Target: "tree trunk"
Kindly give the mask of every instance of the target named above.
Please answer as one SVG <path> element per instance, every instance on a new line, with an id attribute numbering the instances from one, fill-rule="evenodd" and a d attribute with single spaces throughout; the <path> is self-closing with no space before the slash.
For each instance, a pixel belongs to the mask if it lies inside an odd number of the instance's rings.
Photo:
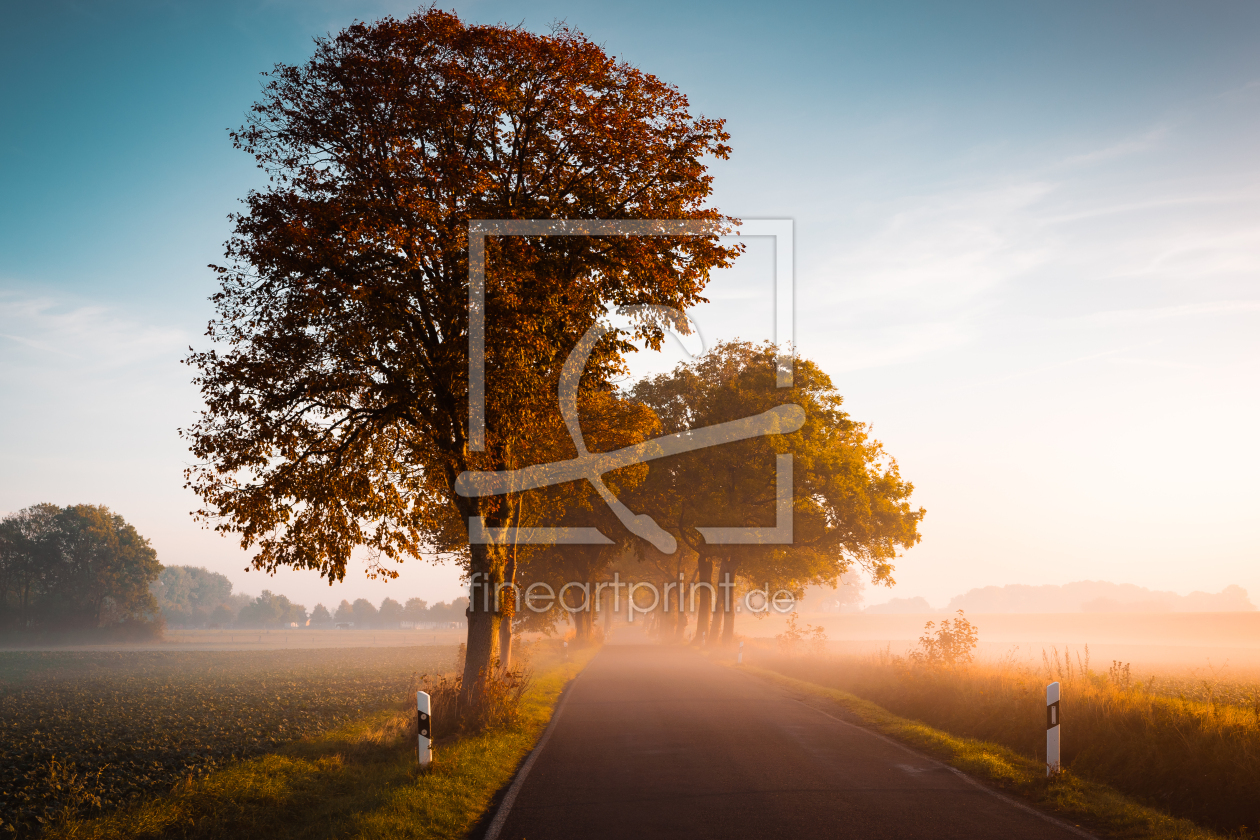
<path id="1" fill-rule="evenodd" d="M 675 629 L 675 641 L 682 644 L 685 640 L 685 632 L 687 628 L 688 620 L 688 614 L 687 610 L 688 604 L 684 590 L 680 588 L 677 606 L 677 621 Z M 698 577 L 698 571 L 692 575 L 690 583 L 694 584 Z M 679 586 L 685 586 L 687 582 L 684 580 Z"/>
<path id="2" fill-rule="evenodd" d="M 720 644 L 721 640 L 723 624 L 726 617 L 722 603 L 722 590 L 719 588 L 716 598 L 708 632 L 707 645 L 715 646 Z"/>
<path id="3" fill-rule="evenodd" d="M 592 617 L 589 610 L 582 610 L 571 614 L 574 625 L 575 639 L 575 647 L 584 647 L 591 644 Z"/>
<path id="4" fill-rule="evenodd" d="M 603 627 L 604 641 L 606 642 L 610 633 L 613 616 L 611 607 L 612 597 L 609 595 L 601 594 L 603 617 Z"/>
<path id="5" fill-rule="evenodd" d="M 502 568 L 495 563 L 491 545 L 470 545 L 470 574 L 478 576 L 472 579 L 467 617 L 468 626 L 466 656 L 461 695 L 461 703 L 466 706 L 479 704 L 482 681 L 490 676 L 490 667 L 496 635 L 499 628 L 499 616 L 494 610 L 493 596 L 495 587 L 501 580 Z"/>
<path id="6" fill-rule="evenodd" d="M 507 561 L 503 577 L 504 583 L 510 585 L 502 590 L 499 602 L 499 617 L 500 621 L 498 630 L 499 646 L 499 662 L 500 672 L 505 675 L 510 671 L 512 664 L 512 621 L 515 614 L 515 583 L 516 563 L 515 548 Z"/>
<path id="7" fill-rule="evenodd" d="M 510 617 L 502 615 L 499 617 L 498 638 L 499 667 L 501 672 L 505 674 L 511 669 L 512 661 L 512 622 Z"/>
<path id="8" fill-rule="evenodd" d="M 680 598 L 674 615 L 673 642 L 678 643 L 684 640 L 687 623 L 687 614 L 685 610 L 685 601 Z"/>
<path id="9" fill-rule="evenodd" d="M 701 585 L 707 583 L 711 584 L 713 565 L 712 558 L 702 553 L 698 559 L 697 580 L 698 591 L 697 606 L 697 624 L 692 644 L 704 645 L 708 631 L 712 605 L 709 588 Z M 688 592 L 688 606 L 690 606 L 690 592 Z"/>
<path id="10" fill-rule="evenodd" d="M 723 645 L 730 646 L 734 644 L 735 597 L 733 585 L 720 589 L 724 616 L 721 641 Z M 734 584 L 737 562 L 728 556 L 723 559 L 719 575 L 719 582 L 724 583 L 729 582 Z"/>

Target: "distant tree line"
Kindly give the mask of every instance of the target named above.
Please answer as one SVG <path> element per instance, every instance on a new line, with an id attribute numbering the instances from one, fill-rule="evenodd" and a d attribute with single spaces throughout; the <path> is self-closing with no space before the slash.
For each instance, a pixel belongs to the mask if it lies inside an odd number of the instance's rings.
<path id="1" fill-rule="evenodd" d="M 347 624 L 359 628 L 395 628 L 405 624 L 419 625 L 456 623 L 465 621 L 468 598 L 458 598 L 449 603 L 441 602 L 430 605 L 423 599 L 412 598 L 403 603 L 391 598 L 385 598 L 378 608 L 365 599 L 357 599 L 352 603 L 343 599 L 335 613 L 330 614 L 322 604 L 316 606 L 311 618 L 311 626 Z"/>
<path id="2" fill-rule="evenodd" d="M 308 618 L 306 609 L 303 605 L 290 602 L 286 596 L 275 594 L 268 590 L 264 590 L 259 596 L 242 607 L 233 625 L 237 627 L 274 627 L 305 626 Z"/>
<path id="3" fill-rule="evenodd" d="M 385 598 L 378 607 L 365 599 L 343 601 L 333 614 L 321 603 L 308 613 L 304 605 L 292 602 L 285 596 L 265 590 L 255 598 L 232 592 L 233 585 L 226 576 L 200 567 L 168 566 L 163 568 L 151 589 L 167 625 L 197 627 L 276 628 L 294 626 L 329 627 L 346 623 L 357 628 L 396 628 L 405 623 L 419 624 L 463 621 L 468 599 L 458 599 L 450 604 L 441 602 L 430 606 L 423 599 L 413 598 L 403 604 L 393 598 Z"/>
<path id="4" fill-rule="evenodd" d="M 161 614 L 150 587 L 162 570 L 155 551 L 133 526 L 104 506 L 78 505 L 62 508 L 52 504 L 38 504 L 0 519 L 0 632 L 63 631 L 110 631 L 150 636 L 161 631 Z"/>
<path id="5" fill-rule="evenodd" d="M 306 607 L 268 590 L 253 598 L 234 592 L 228 577 L 201 567 L 160 565 L 155 549 L 130 524 L 104 506 L 38 504 L 0 519 L 0 633 L 105 630 L 126 635 L 158 636 L 165 626 L 261 628 L 347 624 L 359 628 L 396 628 L 406 624 L 419 625 L 464 622 L 468 598 L 429 605 L 424 599 L 412 598 L 403 603 L 387 597 L 377 607 L 365 599 L 342 601 L 333 614 L 321 603 L 308 614 Z"/>

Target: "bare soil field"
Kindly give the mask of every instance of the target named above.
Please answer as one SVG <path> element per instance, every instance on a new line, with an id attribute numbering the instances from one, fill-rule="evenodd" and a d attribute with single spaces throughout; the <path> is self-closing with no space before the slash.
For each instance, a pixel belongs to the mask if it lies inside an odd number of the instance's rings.
<path id="1" fill-rule="evenodd" d="M 59 818 L 106 811 L 211 772 L 243 758 L 269 752 L 279 745 L 327 730 L 413 696 L 417 674 L 446 672 L 456 665 L 455 646 L 382 649 L 272 651 L 33 651 L 0 653 L 0 832 L 28 832 Z"/>

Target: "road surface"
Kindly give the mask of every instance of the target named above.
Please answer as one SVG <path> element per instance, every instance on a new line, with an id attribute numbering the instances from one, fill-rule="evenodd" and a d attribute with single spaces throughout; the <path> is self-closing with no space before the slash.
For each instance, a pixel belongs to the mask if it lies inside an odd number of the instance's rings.
<path id="1" fill-rule="evenodd" d="M 888 838 L 1065 840 L 1081 835 L 996 796 L 946 768 L 862 728 L 831 717 L 794 699 L 789 693 L 733 669 L 714 664 L 691 650 L 646 645 L 605 647 L 571 686 L 548 737 L 518 788 L 497 840 L 708 838 Z"/>

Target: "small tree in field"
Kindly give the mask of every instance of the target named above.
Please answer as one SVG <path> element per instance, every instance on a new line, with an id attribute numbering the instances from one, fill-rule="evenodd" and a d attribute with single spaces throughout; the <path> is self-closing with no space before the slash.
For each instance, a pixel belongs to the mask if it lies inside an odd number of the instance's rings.
<path id="1" fill-rule="evenodd" d="M 912 660 L 929 666 L 966 664 L 973 661 L 974 651 L 978 643 L 978 629 L 964 617 L 964 611 L 959 609 L 957 618 L 943 620 L 938 629 L 933 621 L 926 622 L 925 633 L 919 638 L 919 648 L 909 654 Z"/>
<path id="2" fill-rule="evenodd" d="M 307 568 L 340 580 L 356 547 L 375 557 L 374 574 L 395 575 L 388 563 L 440 550 L 459 557 L 481 585 L 511 584 L 505 548 L 467 542 L 468 521 L 479 516 L 490 529 L 513 525 L 520 506 L 513 494 L 469 499 L 452 492 L 461 472 L 518 468 L 539 416 L 554 409 L 560 368 L 577 341 L 609 308 L 653 304 L 683 310 L 699 302 L 711 269 L 728 264 L 739 250 L 719 243 L 718 228 L 730 221 L 706 204 L 712 187 L 703 159 L 728 155 L 722 121 L 692 117 L 680 91 L 611 56 L 577 32 L 562 28 L 541 36 L 518 27 L 465 25 L 456 15 L 430 8 L 405 19 L 355 24 L 318 44 L 309 63 L 275 68 L 246 125 L 232 136 L 270 176 L 268 186 L 249 195 L 230 242 L 209 334 L 217 348 L 190 355 L 207 409 L 185 435 L 200 463 L 188 470 L 188 482 L 204 502 L 199 514 L 256 551 L 257 569 Z M 492 237 L 487 241 L 485 271 L 485 447 L 475 451 L 469 437 L 469 221 L 478 219 L 675 219 L 711 224 L 713 235 L 630 237 Z M 474 693 L 487 671 L 500 615 L 475 597 L 469 605 L 464 691 Z M 592 355 L 582 389 L 603 390 L 618 369 L 629 335 L 613 332 Z M 663 333 L 655 323 L 639 322 L 632 333 L 658 347 Z"/>

